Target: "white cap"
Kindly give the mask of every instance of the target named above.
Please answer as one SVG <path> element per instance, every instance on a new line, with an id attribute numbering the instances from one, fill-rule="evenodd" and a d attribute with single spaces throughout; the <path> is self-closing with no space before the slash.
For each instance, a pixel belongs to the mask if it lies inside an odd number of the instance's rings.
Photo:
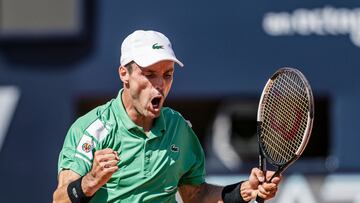
<path id="1" fill-rule="evenodd" d="M 170 60 L 176 62 L 183 68 L 183 64 L 176 57 L 172 48 L 171 44 L 169 40 L 166 36 L 161 33 L 155 31 L 151 31 L 137 30 L 125 38 L 121 46 L 121 53 L 120 62 L 123 67 L 130 62 L 135 61 L 139 66 L 143 67 L 147 67 L 156 63 L 160 61 L 166 60 Z"/>

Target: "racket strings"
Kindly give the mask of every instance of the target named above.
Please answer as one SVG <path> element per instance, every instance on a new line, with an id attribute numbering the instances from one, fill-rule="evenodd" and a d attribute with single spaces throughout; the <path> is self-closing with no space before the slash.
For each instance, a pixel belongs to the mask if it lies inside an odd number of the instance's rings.
<path id="1" fill-rule="evenodd" d="M 286 114 L 290 116 L 288 117 L 278 117 L 281 119 L 279 123 L 283 123 L 288 121 L 286 119 L 292 118 L 295 119 L 294 121 L 293 119 L 293 124 L 294 122 L 298 124 L 299 124 L 299 121 L 296 120 L 298 118 L 297 116 L 298 112 L 293 110 L 291 107 L 294 105 L 291 102 L 291 100 L 295 101 L 299 101 L 299 98 L 295 98 L 291 97 L 291 94 L 288 94 L 289 92 L 283 90 L 281 91 L 285 92 L 285 96 L 282 98 L 283 97 L 276 97 L 282 99 L 284 103 L 284 99 L 286 101 L 284 98 L 290 98 L 290 101 L 287 103 L 292 105 L 288 106 L 290 105 L 284 106 L 280 106 L 278 111 L 272 111 L 272 113 L 277 112 L 281 114 L 288 113 Z M 279 102 L 278 100 L 277 102 Z"/>
<path id="2" fill-rule="evenodd" d="M 279 78 L 279 80 L 283 80 L 283 81 L 290 90 L 288 91 L 284 91 L 287 95 L 291 97 L 297 101 L 299 105 L 302 105 L 302 109 L 303 108 L 307 109 L 309 104 L 305 86 L 302 82 L 298 77 L 291 77 L 287 75 L 283 75 L 283 78 Z M 291 93 L 292 91 L 296 92 L 296 94 Z"/>
<path id="3" fill-rule="evenodd" d="M 272 115 L 272 118 L 274 118 L 274 113 L 277 113 L 281 115 L 290 115 L 287 117 L 278 117 L 280 120 L 278 125 L 283 124 L 286 122 L 291 122 L 291 120 L 287 120 L 290 118 L 294 119 L 292 121 L 292 123 L 295 123 L 296 125 L 300 125 L 301 123 L 298 119 L 297 113 L 298 115 L 299 113 L 293 110 L 291 105 L 283 106 L 279 105 L 275 111 L 272 111 L 270 115 Z M 301 142 L 301 138 L 299 139 L 295 136 L 294 135 L 293 129 L 289 129 L 288 128 L 288 126 L 285 126 L 283 125 L 283 129 L 281 133 L 283 134 L 283 138 L 288 139 L 292 139 L 294 143 L 298 143 L 300 146 Z M 277 97 L 278 98 L 279 98 L 286 101 L 286 99 L 283 99 L 286 98 L 295 99 L 288 96 L 290 95 L 285 94 L 285 98 Z M 289 149 L 290 151 L 297 150 L 294 147 Z M 293 128 L 296 130 L 301 126 L 294 126 L 297 128 Z M 281 142 L 284 143 L 284 141 L 282 138 Z M 275 124 L 272 124 L 272 126 L 273 128 Z M 278 128 L 280 128 L 280 126 L 275 126 Z M 284 91 L 285 93 L 289 93 L 285 91 Z M 279 129 L 277 129 L 275 130 L 279 131 Z M 287 146 L 291 147 L 291 145 L 289 145 Z M 290 102 L 287 104 L 291 104 Z M 288 131 L 284 131 L 286 130 L 290 130 Z M 297 98 L 296 98 L 297 100 L 299 99 Z"/>
<path id="4" fill-rule="evenodd" d="M 265 145 L 265 149 L 269 154 L 270 157 L 278 163 L 282 163 L 287 161 L 285 160 L 289 160 L 289 157 L 293 157 L 293 156 L 290 152 L 289 154 L 290 149 L 286 149 L 278 147 L 276 146 L 280 146 L 275 142 L 273 142 L 273 143 Z M 274 141 L 270 139 L 269 142 L 270 142 Z"/>
<path id="5" fill-rule="evenodd" d="M 292 101 L 301 102 L 297 104 L 300 105 L 302 105 L 302 108 L 308 108 L 307 95 L 307 93 L 303 90 L 305 90 L 305 86 L 300 82 L 302 81 L 298 79 L 300 78 L 294 78 L 287 75 L 282 75 L 282 77 L 280 77 L 276 80 L 281 80 L 280 82 L 286 84 L 282 86 L 279 85 L 274 87 L 276 88 L 280 88 L 277 90 L 283 93 L 284 94 L 285 94 L 295 100 Z"/>
<path id="6" fill-rule="evenodd" d="M 264 139 L 265 145 L 265 149 L 273 160 L 274 160 L 278 163 L 282 163 L 288 161 L 286 160 L 290 160 L 293 155 L 291 146 L 281 144 L 281 140 L 274 138 L 276 139 L 274 139 L 270 137 L 265 137 Z M 273 129 L 268 129 L 271 131 L 273 131 Z M 277 132 L 273 132 L 271 133 L 275 133 Z"/>
<path id="7" fill-rule="evenodd" d="M 307 122 L 307 113 L 309 106 L 308 96 L 306 91 L 306 87 L 299 76 L 290 72 L 285 72 L 277 77 L 267 89 L 267 92 L 264 96 L 264 100 L 262 108 L 263 110 L 262 135 L 263 145 L 265 150 L 272 160 L 278 163 L 284 163 L 292 159 L 302 142 L 303 137 Z"/>
<path id="8" fill-rule="evenodd" d="M 285 113 L 290 114 L 289 117 L 280 117 L 282 120 L 283 118 L 282 122 L 286 122 L 285 118 L 286 119 L 291 118 L 297 118 L 299 113 L 300 112 L 296 110 L 299 109 L 308 109 L 309 105 L 309 103 L 307 101 L 306 92 L 301 92 L 303 93 L 297 92 L 300 94 L 291 94 L 293 89 L 293 86 L 287 82 L 289 86 L 288 86 L 290 89 L 290 91 L 285 91 L 287 90 L 283 87 L 280 87 L 279 91 L 284 93 L 284 98 L 288 98 L 289 100 L 282 101 L 286 104 L 284 105 L 280 105 L 279 108 L 281 109 L 281 113 L 287 112 Z M 306 124 L 306 122 L 301 122 L 301 124 Z M 282 102 L 280 101 L 275 101 L 278 102 Z M 306 127 L 306 125 L 302 126 L 305 127 Z M 300 106 L 300 107 L 298 106 L 299 104 Z"/>
<path id="9" fill-rule="evenodd" d="M 284 145 L 284 141 L 283 139 L 279 139 L 279 137 L 273 136 L 274 137 L 269 136 L 265 136 L 267 137 L 264 137 L 264 142 L 265 140 L 267 150 L 273 159 L 277 161 L 278 162 L 282 162 L 290 159 L 293 155 L 296 150 L 296 148 L 291 145 Z M 267 133 L 266 131 L 265 134 L 272 135 L 276 134 L 277 132 L 273 128 L 269 128 Z M 271 125 L 270 123 L 269 126 Z"/>

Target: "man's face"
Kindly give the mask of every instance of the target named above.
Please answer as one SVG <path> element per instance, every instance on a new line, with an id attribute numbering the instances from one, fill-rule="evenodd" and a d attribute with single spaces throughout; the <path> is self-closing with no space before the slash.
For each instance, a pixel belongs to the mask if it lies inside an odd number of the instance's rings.
<path id="1" fill-rule="evenodd" d="M 173 79 L 174 69 L 174 62 L 170 61 L 161 61 L 157 63 L 148 67 L 142 68 L 135 63 L 132 66 L 132 71 L 129 75 L 129 81 L 128 85 L 133 106 L 138 113 L 142 116 L 149 118 L 155 118 L 160 115 L 160 111 L 167 96 L 171 88 L 172 83 Z"/>

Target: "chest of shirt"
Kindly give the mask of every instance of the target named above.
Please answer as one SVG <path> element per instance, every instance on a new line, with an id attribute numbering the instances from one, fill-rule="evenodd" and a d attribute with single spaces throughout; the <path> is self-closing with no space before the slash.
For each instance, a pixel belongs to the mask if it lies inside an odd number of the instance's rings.
<path id="1" fill-rule="evenodd" d="M 151 187 L 159 187 L 158 189 L 163 190 L 166 188 L 172 188 L 177 186 L 179 181 L 183 174 L 187 172 L 189 164 L 185 163 L 192 160 L 191 156 L 187 155 L 183 141 L 183 140 L 177 137 L 164 137 L 171 135 L 155 136 L 148 136 L 134 132 L 123 135 L 121 131 L 114 135 L 119 139 L 108 143 L 102 148 L 111 148 L 118 151 L 120 159 L 118 172 L 114 173 L 107 185 L 107 187 L 114 188 L 129 188 L 147 185 L 148 182 L 152 182 Z"/>

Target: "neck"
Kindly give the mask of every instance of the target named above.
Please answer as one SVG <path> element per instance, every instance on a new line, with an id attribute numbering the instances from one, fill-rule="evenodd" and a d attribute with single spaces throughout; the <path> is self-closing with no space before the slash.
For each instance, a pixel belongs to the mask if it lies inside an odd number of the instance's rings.
<path id="1" fill-rule="evenodd" d="M 121 96 L 122 98 L 122 102 L 127 113 L 132 121 L 137 125 L 143 128 L 145 132 L 149 132 L 151 130 L 154 120 L 153 118 L 149 118 L 140 113 L 134 106 L 131 100 L 131 98 L 128 92 L 129 91 L 124 90 Z"/>

